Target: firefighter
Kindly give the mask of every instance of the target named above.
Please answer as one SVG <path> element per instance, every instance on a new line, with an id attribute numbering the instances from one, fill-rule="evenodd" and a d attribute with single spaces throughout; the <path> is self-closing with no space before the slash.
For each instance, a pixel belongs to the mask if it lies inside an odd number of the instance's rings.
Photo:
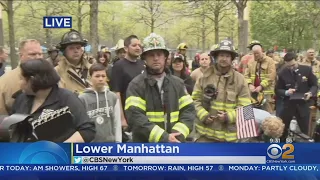
<path id="1" fill-rule="evenodd" d="M 131 81 L 127 90 L 127 97 L 125 105 L 126 116 L 130 127 L 132 127 L 133 138 L 133 142 L 155 143 L 162 142 L 184 142 L 186 138 L 192 130 L 195 117 L 195 110 L 191 96 L 186 91 L 186 89 L 182 80 L 170 74 L 166 68 L 166 63 L 169 53 L 165 46 L 164 38 L 154 33 L 152 33 L 143 40 L 144 48 L 141 58 L 146 61 L 146 71 L 136 77 Z"/>
<path id="2" fill-rule="evenodd" d="M 46 60 L 55 67 L 56 66 L 58 65 L 59 59 L 59 49 L 56 48 L 56 46 L 52 46 L 48 48 L 48 56 L 49 56 Z"/>
<path id="3" fill-rule="evenodd" d="M 252 40 L 247 48 L 251 51 L 249 53 L 241 57 L 238 68 L 238 72 L 241 72 L 239 73 L 245 74 L 246 70 L 248 67 L 249 62 L 253 61 L 254 59 L 254 57 L 252 51 L 252 47 L 256 45 L 260 45 L 262 48 L 262 44 L 259 41 L 255 40 L 253 40 L 253 42 Z"/>
<path id="4" fill-rule="evenodd" d="M 263 53 L 261 45 L 253 45 L 252 49 L 254 60 L 249 63 L 245 73 L 245 77 L 247 80 L 252 97 L 253 98 L 253 102 L 257 104 L 257 106 L 267 111 L 272 114 L 274 110 L 273 104 L 274 104 L 273 96 L 274 94 L 274 84 L 276 77 L 276 68 L 274 60 Z"/>
<path id="5" fill-rule="evenodd" d="M 196 84 L 192 95 L 197 113 L 196 126 L 196 130 L 199 137 L 195 142 L 237 142 L 236 112 L 236 108 L 240 106 L 245 106 L 251 104 L 249 89 L 246 81 L 243 75 L 239 73 L 232 68 L 232 61 L 236 58 L 237 54 L 235 51 L 231 41 L 227 40 L 223 40 L 216 49 L 210 52 L 211 56 L 215 58 L 216 62 L 214 65 L 209 67 L 198 80 Z"/>
<path id="6" fill-rule="evenodd" d="M 189 68 L 189 64 L 187 60 L 187 56 L 186 55 L 188 47 L 186 43 L 180 43 L 177 47 L 177 53 L 180 54 L 184 56 L 184 63 L 187 68 L 186 69 L 187 74 L 189 75 L 191 72 Z"/>
<path id="7" fill-rule="evenodd" d="M 87 42 L 78 31 L 72 29 L 63 35 L 61 41 L 58 46 L 63 55 L 60 59 L 58 66 L 55 68 L 61 78 L 59 85 L 61 87 L 77 93 L 81 93 L 84 89 L 89 87 L 92 85 L 89 81 L 89 73 L 88 71 L 91 65 L 89 62 L 89 57 L 84 52 L 84 48 L 87 44 Z"/>

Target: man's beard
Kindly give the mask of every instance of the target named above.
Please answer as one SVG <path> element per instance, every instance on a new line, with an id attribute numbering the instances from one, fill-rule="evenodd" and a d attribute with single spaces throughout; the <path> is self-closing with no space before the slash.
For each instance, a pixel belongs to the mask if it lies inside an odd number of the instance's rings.
<path id="1" fill-rule="evenodd" d="M 155 69 L 149 68 L 151 67 L 146 66 L 146 71 L 147 69 L 148 74 L 153 75 L 161 75 L 165 70 L 165 68 Z"/>

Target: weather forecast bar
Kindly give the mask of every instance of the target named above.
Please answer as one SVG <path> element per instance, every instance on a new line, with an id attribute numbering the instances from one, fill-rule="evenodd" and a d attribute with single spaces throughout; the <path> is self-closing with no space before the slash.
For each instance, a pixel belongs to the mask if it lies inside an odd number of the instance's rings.
<path id="1" fill-rule="evenodd" d="M 266 156 L 78 156 L 73 158 L 73 163 L 76 164 L 266 164 Z"/>

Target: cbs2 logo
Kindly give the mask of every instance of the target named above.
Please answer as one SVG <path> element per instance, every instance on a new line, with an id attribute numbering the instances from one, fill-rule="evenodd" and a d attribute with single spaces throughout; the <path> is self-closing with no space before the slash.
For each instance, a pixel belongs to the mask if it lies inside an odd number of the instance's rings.
<path id="1" fill-rule="evenodd" d="M 277 159 L 281 157 L 283 159 L 294 159 L 294 155 L 290 155 L 294 152 L 294 145 L 292 144 L 285 144 L 281 147 L 280 145 L 276 144 L 272 144 L 268 147 L 267 152 L 268 156 L 272 159 Z"/>

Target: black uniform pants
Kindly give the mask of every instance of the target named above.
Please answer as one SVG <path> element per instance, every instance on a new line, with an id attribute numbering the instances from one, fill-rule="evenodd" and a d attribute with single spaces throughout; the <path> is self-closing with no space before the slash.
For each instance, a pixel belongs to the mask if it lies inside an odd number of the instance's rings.
<path id="1" fill-rule="evenodd" d="M 283 134 L 281 138 L 281 142 L 286 142 L 286 139 L 288 135 L 288 130 L 290 126 L 290 123 L 294 116 L 295 116 L 299 126 L 302 133 L 307 134 L 308 134 L 309 124 L 310 108 L 309 110 L 310 103 L 308 102 L 303 102 L 303 101 L 298 103 L 290 101 L 285 101 L 284 104 L 284 106 L 281 112 L 280 113 L 280 117 L 285 125 L 284 133 Z"/>

